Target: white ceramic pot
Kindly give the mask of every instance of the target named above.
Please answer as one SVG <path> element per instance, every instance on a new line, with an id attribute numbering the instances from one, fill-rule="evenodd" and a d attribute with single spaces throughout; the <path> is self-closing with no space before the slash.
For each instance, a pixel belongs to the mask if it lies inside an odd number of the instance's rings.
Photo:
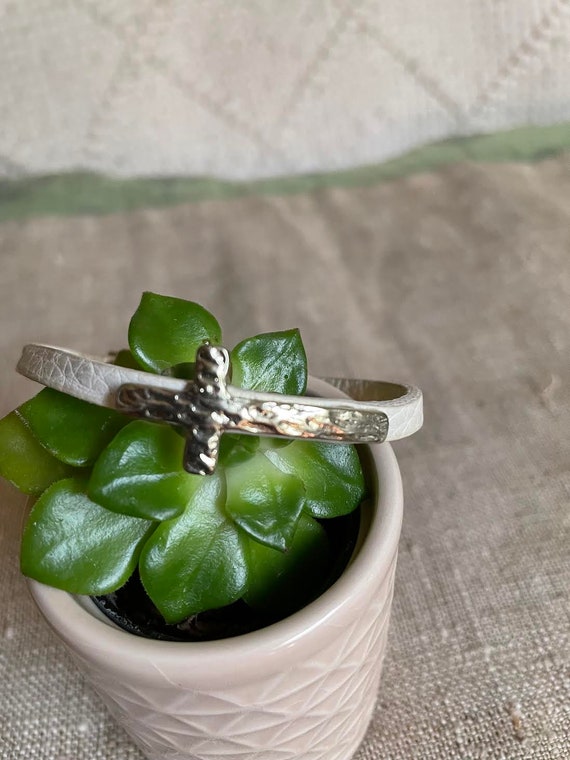
<path id="1" fill-rule="evenodd" d="M 364 508 L 359 543 L 343 575 L 317 600 L 286 619 L 261 630 L 225 640 L 195 643 L 165 642 L 137 637 L 113 626 L 88 600 L 30 581 L 31 592 L 43 615 L 63 640 L 85 676 L 149 760 L 295 760 L 350 760 L 363 738 L 374 707 L 385 649 L 402 512 L 402 489 L 398 465 L 389 443 L 363 448 L 374 496 Z M 319 381 L 310 388 L 320 395 L 340 395 Z"/>

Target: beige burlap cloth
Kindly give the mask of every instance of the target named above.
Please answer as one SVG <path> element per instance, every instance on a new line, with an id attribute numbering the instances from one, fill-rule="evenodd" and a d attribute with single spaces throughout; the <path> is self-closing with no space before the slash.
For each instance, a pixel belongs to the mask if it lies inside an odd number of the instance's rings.
<path id="1" fill-rule="evenodd" d="M 403 472 L 406 502 L 389 650 L 375 715 L 357 760 L 500 760 L 552 760 L 570 757 L 570 698 L 568 678 L 570 556 L 569 459 L 570 166 L 566 157 L 535 165 L 458 166 L 364 189 L 332 189 L 307 195 L 210 202 L 105 217 L 45 218 L 0 224 L 1 413 L 7 412 L 34 389 L 12 372 L 22 343 L 33 339 L 97 353 L 123 344 L 128 319 L 143 288 L 198 299 L 216 312 L 225 328 L 227 344 L 253 332 L 299 325 L 305 338 L 312 372 L 409 380 L 424 388 L 426 401 L 425 431 L 395 446 Z M 140 754 L 107 715 L 34 610 L 16 566 L 22 497 L 3 483 L 0 559 L 1 613 L 0 759 L 5 760 L 140 760 Z"/>

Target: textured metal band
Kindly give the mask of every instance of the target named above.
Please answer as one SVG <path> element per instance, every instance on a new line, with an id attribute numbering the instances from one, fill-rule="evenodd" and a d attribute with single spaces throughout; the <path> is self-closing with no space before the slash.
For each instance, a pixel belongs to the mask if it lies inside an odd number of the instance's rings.
<path id="1" fill-rule="evenodd" d="M 125 368 L 56 347 L 33 344 L 24 347 L 17 369 L 21 374 L 42 384 L 97 405 L 109 407 L 140 418 L 174 425 L 183 428 L 188 435 L 184 461 L 185 470 L 195 474 L 211 474 L 216 466 L 221 435 L 225 432 L 236 432 L 251 435 L 309 439 L 341 443 L 375 443 L 402 438 L 418 430 L 422 423 L 422 393 L 416 388 L 377 381 L 328 378 L 327 381 L 353 398 L 344 400 L 291 396 L 240 389 L 229 384 L 230 358 L 226 348 L 204 345 L 197 351 L 195 378 L 191 381 Z"/>

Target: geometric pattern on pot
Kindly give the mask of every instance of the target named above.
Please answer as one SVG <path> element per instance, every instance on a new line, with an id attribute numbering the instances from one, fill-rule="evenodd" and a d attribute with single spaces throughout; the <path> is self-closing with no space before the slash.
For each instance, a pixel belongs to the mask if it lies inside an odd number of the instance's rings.
<path id="1" fill-rule="evenodd" d="M 150 760 L 206 760 L 214 758 L 232 760 L 349 760 L 363 738 L 373 710 L 385 651 L 396 560 L 371 597 L 370 603 L 351 624 L 339 627 L 338 636 L 319 653 L 287 670 L 243 685 L 231 686 L 223 690 L 201 691 L 183 690 L 165 681 L 160 687 L 142 683 L 135 686 L 109 680 L 109 674 L 99 672 L 87 658 L 72 652 L 87 679 L 95 688 L 111 712 Z"/>

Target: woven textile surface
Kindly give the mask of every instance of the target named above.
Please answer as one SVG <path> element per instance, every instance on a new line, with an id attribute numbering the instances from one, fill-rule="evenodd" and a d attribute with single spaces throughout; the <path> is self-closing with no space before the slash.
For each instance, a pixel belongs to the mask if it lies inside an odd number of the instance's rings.
<path id="1" fill-rule="evenodd" d="M 0 176 L 42 174 L 77 168 L 92 169 L 124 175 L 212 175 L 239 179 L 338 169 L 381 161 L 424 143 L 450 136 L 487 132 L 523 124 L 550 124 L 570 119 L 570 0 L 289 0 L 277 3 L 258 0 L 79 0 L 54 3 L 49 0 L 0 1 Z"/>
<path id="2" fill-rule="evenodd" d="M 313 374 L 379 377 L 414 382 L 426 392 L 426 423 L 423 432 L 394 446 L 403 472 L 406 501 L 388 653 L 374 718 L 356 760 L 560 760 L 570 758 L 569 607 L 570 566 L 569 429 L 570 162 L 567 154 L 535 164 L 458 165 L 364 188 L 333 188 L 292 196 L 206 201 L 105 216 L 46 217 L 0 223 L 0 318 L 1 322 L 0 415 L 7 412 L 37 389 L 12 371 L 23 343 L 34 339 L 97 354 L 123 345 L 128 319 L 144 288 L 199 300 L 218 314 L 230 345 L 247 334 L 298 325 L 303 333 Z M 0 760 L 141 760 L 141 755 L 107 715 L 32 606 L 16 565 L 24 497 L 2 482 L 0 544 Z"/>

